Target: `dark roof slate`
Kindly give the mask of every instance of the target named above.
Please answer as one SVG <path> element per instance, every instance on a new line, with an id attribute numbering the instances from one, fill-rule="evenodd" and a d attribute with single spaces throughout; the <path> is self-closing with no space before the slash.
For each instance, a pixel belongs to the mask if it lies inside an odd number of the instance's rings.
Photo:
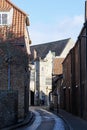
<path id="1" fill-rule="evenodd" d="M 55 52 L 55 56 L 60 56 L 61 53 L 64 49 L 70 39 L 70 38 L 62 40 L 46 43 L 42 44 L 41 44 L 30 46 L 31 53 L 31 57 L 33 57 L 34 48 L 37 52 L 39 58 L 40 56 L 42 59 L 45 58 L 46 55 L 48 54 L 49 50 L 53 52 Z"/>

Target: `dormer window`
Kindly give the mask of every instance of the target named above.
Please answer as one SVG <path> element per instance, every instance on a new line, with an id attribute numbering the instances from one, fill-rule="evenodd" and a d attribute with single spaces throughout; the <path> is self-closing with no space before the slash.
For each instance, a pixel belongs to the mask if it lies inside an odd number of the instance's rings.
<path id="1" fill-rule="evenodd" d="M 8 13 L 2 12 L 0 12 L 0 25 L 7 25 L 8 23 Z"/>
<path id="2" fill-rule="evenodd" d="M 8 11 L 10 12 L 0 12 L 0 25 L 11 25 L 12 24 L 13 12 L 13 8 L 12 8 Z"/>

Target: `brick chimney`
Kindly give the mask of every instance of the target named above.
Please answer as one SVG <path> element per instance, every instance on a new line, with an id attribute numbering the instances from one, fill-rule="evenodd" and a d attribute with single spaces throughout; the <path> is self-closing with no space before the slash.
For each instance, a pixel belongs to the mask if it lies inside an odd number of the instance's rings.
<path id="1" fill-rule="evenodd" d="M 37 52 L 34 48 L 34 61 L 37 57 Z"/>

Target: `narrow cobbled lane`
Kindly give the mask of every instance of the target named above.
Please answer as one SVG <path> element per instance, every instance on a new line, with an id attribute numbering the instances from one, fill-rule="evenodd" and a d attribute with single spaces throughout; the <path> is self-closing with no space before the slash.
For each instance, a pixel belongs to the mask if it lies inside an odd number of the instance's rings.
<path id="1" fill-rule="evenodd" d="M 16 129 L 19 130 L 65 130 L 64 123 L 62 119 L 52 113 L 40 108 L 36 107 L 31 107 L 31 111 L 34 112 L 35 116 L 35 120 L 31 126 L 28 126 L 28 125 L 22 128 Z"/>

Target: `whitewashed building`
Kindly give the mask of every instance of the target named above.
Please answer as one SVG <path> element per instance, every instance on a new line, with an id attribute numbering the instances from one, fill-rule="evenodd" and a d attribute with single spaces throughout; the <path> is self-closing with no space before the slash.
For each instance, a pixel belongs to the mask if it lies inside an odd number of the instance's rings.
<path id="1" fill-rule="evenodd" d="M 32 98 L 34 98 L 34 102 L 33 102 L 31 98 L 30 99 L 30 104 L 33 105 L 31 104 L 38 105 L 40 104 L 49 105 L 49 92 L 52 91 L 52 67 L 53 55 L 51 51 L 50 50 L 44 59 L 42 59 L 40 58 L 35 60 L 33 65 L 31 65 L 31 69 L 30 84 L 30 91 L 31 89 L 30 93 L 30 97 L 31 97 L 31 96 L 32 91 L 34 93 L 34 97 L 32 95 Z M 42 102 L 43 100 L 43 104 Z"/>
<path id="2" fill-rule="evenodd" d="M 35 105 L 49 105 L 49 94 L 52 90 L 52 74 L 54 74 L 54 67 L 55 67 L 54 63 L 54 59 L 57 58 L 62 58 L 64 59 L 70 50 L 74 45 L 74 43 L 72 39 L 70 38 L 68 39 L 62 40 L 48 43 L 35 45 L 30 47 L 31 51 L 31 61 L 33 61 L 33 63 L 34 69 L 31 69 L 30 88 L 31 92 L 32 90 L 34 94 L 33 95 L 35 96 L 31 96 L 30 99 L 31 100 L 33 99 L 34 100 L 33 103 Z M 33 76 L 33 82 L 32 79 L 32 74 Z"/>

